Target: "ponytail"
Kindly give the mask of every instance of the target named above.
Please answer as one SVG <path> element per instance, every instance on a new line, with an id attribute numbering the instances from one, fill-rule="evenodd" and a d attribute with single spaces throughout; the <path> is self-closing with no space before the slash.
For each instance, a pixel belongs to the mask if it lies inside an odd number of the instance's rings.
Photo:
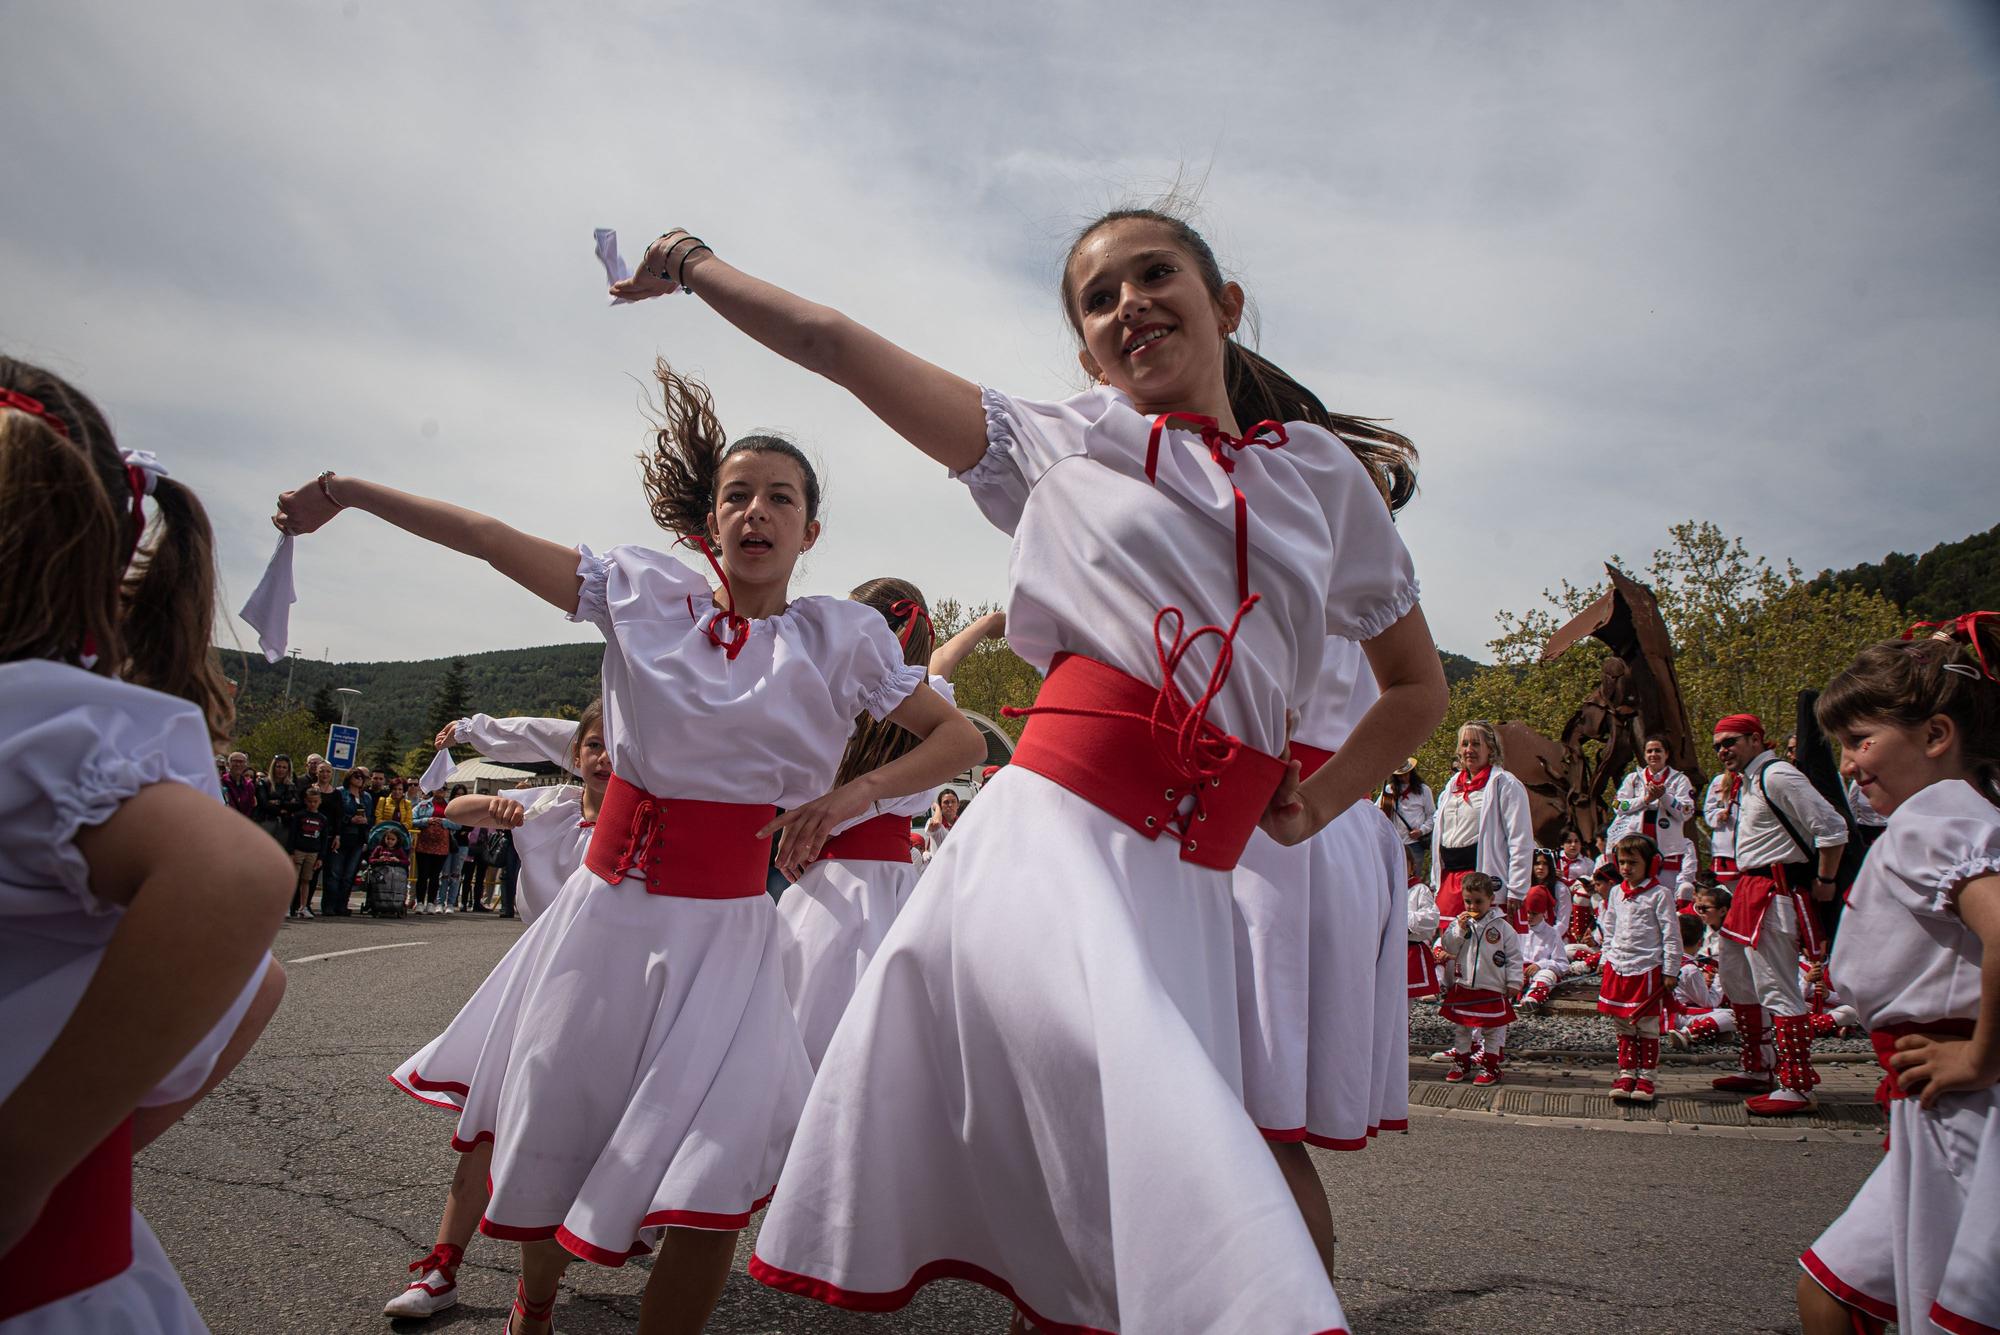
<path id="1" fill-rule="evenodd" d="M 749 435 L 730 445 L 717 416 L 711 391 L 699 381 L 677 374 L 664 359 L 656 359 L 655 376 L 662 388 L 662 404 L 652 449 L 639 455 L 644 487 L 654 521 L 664 530 L 690 543 L 705 539 L 715 502 L 716 480 L 723 460 L 740 451 L 781 454 L 793 461 L 802 472 L 807 520 L 818 519 L 821 493 L 818 475 L 802 450 L 794 443 L 774 434 Z"/>
<path id="2" fill-rule="evenodd" d="M 1223 373 L 1227 397 L 1240 428 L 1247 430 L 1259 421 L 1306 422 L 1336 435 L 1363 464 L 1392 511 L 1400 510 L 1416 494 L 1417 449 L 1407 437 L 1381 424 L 1381 420 L 1331 412 L 1313 392 L 1268 359 L 1231 337 L 1225 339 Z M 1081 334 L 1072 287 L 1072 265 L 1082 244 L 1099 229 L 1120 221 L 1142 221 L 1161 225 L 1190 254 L 1212 300 L 1221 302 L 1226 281 L 1212 247 L 1190 224 L 1163 208 L 1124 208 L 1105 213 L 1082 230 L 1070 247 L 1063 269 L 1062 294 L 1066 317 Z"/>
<path id="3" fill-rule="evenodd" d="M 150 498 L 156 519 L 148 526 L 152 541 L 137 551 L 124 579 L 124 645 L 127 680 L 191 701 L 202 710 L 213 736 L 226 738 L 233 722 L 233 699 L 211 649 L 216 586 L 213 533 L 203 506 L 191 490 L 168 478 L 160 477 Z"/>
<path id="4" fill-rule="evenodd" d="M 927 666 L 935 646 L 934 631 L 922 593 L 912 583 L 894 578 L 877 578 L 854 589 L 849 597 L 879 611 L 902 644 L 906 665 Z M 876 770 L 914 749 L 920 740 L 913 734 L 886 719 L 878 720 L 863 712 L 858 718 L 837 772 L 836 787 Z"/>

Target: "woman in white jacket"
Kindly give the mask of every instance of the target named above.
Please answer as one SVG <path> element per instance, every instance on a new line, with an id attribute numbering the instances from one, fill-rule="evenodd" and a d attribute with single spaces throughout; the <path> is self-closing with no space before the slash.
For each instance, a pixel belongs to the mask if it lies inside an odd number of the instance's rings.
<path id="1" fill-rule="evenodd" d="M 1462 724 L 1457 737 L 1458 771 L 1439 796 L 1432 836 L 1430 879 L 1441 918 L 1448 922 L 1464 910 L 1461 883 L 1465 875 L 1476 870 L 1492 876 L 1502 884 L 1505 903 L 1516 914 L 1530 887 L 1535 841 L 1526 786 L 1504 769 L 1504 758 L 1494 725 L 1481 719 Z"/>

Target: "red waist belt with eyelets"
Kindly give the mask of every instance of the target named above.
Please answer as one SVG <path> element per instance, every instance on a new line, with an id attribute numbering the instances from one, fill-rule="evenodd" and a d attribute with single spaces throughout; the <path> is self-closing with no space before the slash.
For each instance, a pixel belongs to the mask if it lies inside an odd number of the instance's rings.
<path id="1" fill-rule="evenodd" d="M 1927 1022 L 1901 1022 L 1884 1025 L 1869 1032 L 1870 1043 L 1878 1063 L 1885 1073 L 1875 1092 L 1875 1100 L 1885 1113 L 1892 1102 L 1910 1097 L 1900 1086 L 1898 1075 L 1890 1065 L 1890 1058 L 1895 1051 L 1897 1040 L 1908 1035 L 1923 1035 L 1935 1038 L 1968 1039 L 1973 1036 L 1975 1021 L 1960 1019 L 1946 1019 Z"/>
<path id="2" fill-rule="evenodd" d="M 820 854 L 820 860 L 834 860 L 909 863 L 911 850 L 911 827 L 908 817 L 888 814 L 863 821 L 827 839 Z"/>
<path id="3" fill-rule="evenodd" d="M 1182 860 L 1218 870 L 1233 869 L 1284 775 L 1283 761 L 1238 743 L 1217 771 L 1199 779 L 1179 772 L 1160 751 L 1152 715 L 1161 690 L 1095 659 L 1066 653 L 1055 658 L 1011 761 L 1077 794 L 1151 840 L 1170 833 L 1178 838 Z M 1204 724 L 1201 738 L 1219 745 L 1231 741 L 1220 730 Z"/>
<path id="4" fill-rule="evenodd" d="M 745 898 L 765 893 L 771 840 L 756 833 L 777 814 L 774 805 L 657 798 L 613 775 L 609 780 L 584 862 L 591 871 L 614 886 L 633 873 L 643 878 L 649 894 L 700 899 Z"/>
<path id="5" fill-rule="evenodd" d="M 1320 748 L 1294 740 L 1290 744 L 1291 758 L 1301 764 L 1301 781 L 1309 779 L 1333 757 L 1335 751 Z"/>
<path id="6" fill-rule="evenodd" d="M 32 1227 L 0 1260 L 0 1323 L 116 1277 L 132 1264 L 131 1117 L 127 1118 L 56 1186 Z"/>

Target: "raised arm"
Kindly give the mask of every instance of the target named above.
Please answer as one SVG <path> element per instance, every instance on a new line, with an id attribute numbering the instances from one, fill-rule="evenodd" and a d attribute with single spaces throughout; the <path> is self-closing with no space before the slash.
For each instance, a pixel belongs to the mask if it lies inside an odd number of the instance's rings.
<path id="1" fill-rule="evenodd" d="M 682 283 L 736 328 L 777 354 L 840 385 L 904 439 L 935 460 L 958 472 L 977 464 L 986 449 L 984 414 L 977 385 L 918 357 L 839 312 L 789 292 L 732 266 L 678 228 L 653 241 L 630 279 L 612 286 L 612 294 L 636 300 L 675 292 Z"/>
<path id="2" fill-rule="evenodd" d="M 576 612 L 582 580 L 577 573 L 578 554 L 574 548 L 524 533 L 495 518 L 445 502 L 417 496 L 361 479 L 327 474 L 280 496 L 274 523 L 283 533 L 306 534 L 317 530 L 343 509 L 366 511 L 421 538 L 486 561 L 492 568 L 568 614 Z"/>
<path id="3" fill-rule="evenodd" d="M 930 658 L 928 668 L 931 675 L 950 680 L 964 660 L 986 639 L 998 639 L 1004 636 L 1006 620 L 1004 611 L 995 611 L 977 618 L 943 644 L 936 647 Z"/>
<path id="4" fill-rule="evenodd" d="M 571 749 L 576 737 L 577 721 L 550 718 L 518 717 L 495 718 L 482 713 L 446 725 L 436 738 L 435 745 L 443 749 L 459 741 L 474 747 L 483 755 L 500 762 L 537 761 L 558 765 L 573 771 Z"/>

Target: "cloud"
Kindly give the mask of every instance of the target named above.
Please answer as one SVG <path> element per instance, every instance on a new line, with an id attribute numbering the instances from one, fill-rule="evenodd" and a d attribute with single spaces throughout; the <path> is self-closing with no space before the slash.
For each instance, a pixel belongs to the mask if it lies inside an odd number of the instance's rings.
<path id="1" fill-rule="evenodd" d="M 1178 0 L 1147 6 L 599 6 L 583 11 L 453 4 L 293 7 L 68 5 L 9 12 L 7 190 L 0 208 L 0 346 L 68 370 L 107 405 L 125 438 L 159 450 L 216 512 L 228 585 L 240 600 L 268 553 L 270 497 L 327 466 L 450 498 L 562 540 L 655 542 L 630 457 L 645 441 L 638 396 L 656 352 L 709 379 L 729 429 L 784 428 L 826 460 L 830 529 L 799 588 L 834 593 L 885 572 L 970 601 L 1002 595 L 1006 549 L 957 488 L 837 390 L 781 363 L 689 301 L 606 309 L 587 242 L 592 226 L 619 226 L 633 253 L 651 232 L 685 222 L 751 270 L 851 312 L 942 365 L 1022 394 L 1061 395 L 1078 384 L 1053 285 L 1069 232 L 1099 207 L 1186 176 L 1203 179 L 1203 224 L 1258 300 L 1264 349 L 1341 408 L 1390 416 L 1425 450 L 1424 495 L 1403 519 L 1442 643 L 1478 653 L 1493 616 L 1616 551 L 1646 551 L 1678 518 L 1708 517 L 1814 569 L 1922 547 L 1990 525 L 1991 447 L 1996 409 L 2000 43 L 1974 7 L 1770 4 L 1744 8 L 1270 4 L 1229 15 Z M 295 640 L 340 659 L 421 656 L 585 636 L 495 574 L 356 517 L 302 550 Z"/>

